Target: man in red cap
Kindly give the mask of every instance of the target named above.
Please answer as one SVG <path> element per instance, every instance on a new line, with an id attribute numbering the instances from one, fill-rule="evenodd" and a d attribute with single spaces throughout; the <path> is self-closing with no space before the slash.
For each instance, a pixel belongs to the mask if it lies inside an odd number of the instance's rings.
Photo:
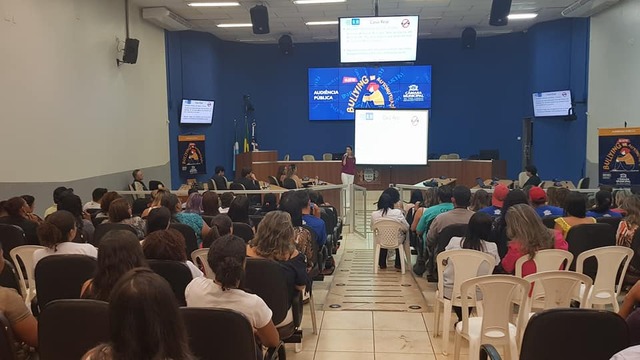
<path id="1" fill-rule="evenodd" d="M 498 184 L 493 190 L 492 201 L 492 206 L 481 209 L 479 212 L 483 212 L 495 218 L 499 217 L 501 214 L 501 210 L 504 201 L 509 191 L 508 187 L 502 184 Z"/>
<path id="2" fill-rule="evenodd" d="M 558 207 L 546 205 L 547 200 L 547 196 L 545 191 L 539 187 L 535 186 L 530 189 L 529 194 L 531 206 L 532 206 L 541 218 L 549 216 L 564 216 L 564 210 Z"/>

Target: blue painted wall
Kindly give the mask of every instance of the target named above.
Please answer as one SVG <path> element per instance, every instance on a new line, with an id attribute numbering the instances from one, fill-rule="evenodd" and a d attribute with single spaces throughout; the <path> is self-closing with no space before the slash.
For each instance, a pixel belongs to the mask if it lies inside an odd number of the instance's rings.
<path id="1" fill-rule="evenodd" d="M 322 153 L 343 151 L 345 145 L 353 143 L 354 131 L 353 121 L 308 122 L 307 87 L 307 67 L 338 67 L 338 43 L 296 44 L 292 56 L 283 56 L 275 45 L 257 45 L 221 41 L 209 34 L 190 32 L 167 33 L 167 51 L 172 179 L 173 185 L 185 182 L 178 173 L 177 135 L 185 133 L 203 133 L 207 135 L 206 157 L 209 174 L 217 163 L 226 166 L 229 178 L 233 156 L 234 119 L 238 121 L 237 132 L 240 141 L 244 133 L 243 95 L 249 94 L 256 110 L 257 136 L 261 149 L 277 149 L 281 157 L 288 153 L 294 159 L 300 159 L 302 154 L 313 154 L 319 157 Z M 417 64 L 433 64 L 433 102 L 429 135 L 429 153 L 459 152 L 463 157 L 478 153 L 479 149 L 499 148 L 502 159 L 507 159 L 509 176 L 515 178 L 521 168 L 521 143 L 517 139 L 522 130 L 522 118 L 532 115 L 531 92 L 570 89 L 578 100 L 586 99 L 588 20 L 578 19 L 539 24 L 528 32 L 478 39 L 476 50 L 462 50 L 458 39 L 424 40 L 419 41 Z M 586 121 L 584 114 L 586 106 L 578 106 L 579 120 L 570 124 L 556 119 L 535 121 L 534 158 L 544 178 L 560 177 L 577 180 L 583 171 L 585 154 Z M 182 98 L 212 99 L 216 101 L 213 126 L 179 126 L 179 109 Z M 400 146 L 402 139 L 380 139 L 392 146 Z M 569 164 L 561 159 L 580 159 Z M 411 151 L 411 144 L 406 144 L 407 151 Z"/>

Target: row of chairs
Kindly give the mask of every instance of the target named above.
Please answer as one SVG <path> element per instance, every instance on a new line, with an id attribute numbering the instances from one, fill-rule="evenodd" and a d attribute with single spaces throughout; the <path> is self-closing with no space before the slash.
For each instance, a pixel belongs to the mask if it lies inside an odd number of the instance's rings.
<path id="1" fill-rule="evenodd" d="M 109 342 L 108 303 L 94 300 L 67 299 L 53 301 L 40 313 L 38 330 L 39 342 L 39 359 L 44 360 L 57 360 L 80 359 L 87 351 L 101 343 Z M 257 351 L 252 326 L 242 314 L 226 309 L 204 308 L 183 308 L 179 309 L 185 323 L 191 350 L 198 359 L 224 359 L 255 360 Z M 0 358 L 4 360 L 17 360 L 13 334 L 6 318 L 0 312 Z M 276 359 L 279 351 L 283 351 L 281 345 L 275 349 L 269 349 L 267 359 Z"/>

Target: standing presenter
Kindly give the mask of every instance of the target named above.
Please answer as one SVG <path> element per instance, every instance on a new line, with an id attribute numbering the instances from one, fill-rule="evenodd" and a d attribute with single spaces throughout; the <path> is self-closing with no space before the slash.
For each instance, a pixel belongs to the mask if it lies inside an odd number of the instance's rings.
<path id="1" fill-rule="evenodd" d="M 342 158 L 342 163 L 341 178 L 342 184 L 350 185 L 354 183 L 354 179 L 356 168 L 356 160 L 353 154 L 353 149 L 351 146 L 347 146 L 346 151 Z M 351 188 L 350 187 L 347 189 L 345 205 L 349 206 L 350 199 L 351 195 Z"/>

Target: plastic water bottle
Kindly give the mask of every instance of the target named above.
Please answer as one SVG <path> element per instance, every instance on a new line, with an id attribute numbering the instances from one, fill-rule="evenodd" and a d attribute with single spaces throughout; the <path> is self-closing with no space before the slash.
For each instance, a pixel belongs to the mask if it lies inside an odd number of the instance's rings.
<path id="1" fill-rule="evenodd" d="M 315 181 L 315 185 L 319 185 L 319 179 L 317 175 L 316 174 Z"/>

